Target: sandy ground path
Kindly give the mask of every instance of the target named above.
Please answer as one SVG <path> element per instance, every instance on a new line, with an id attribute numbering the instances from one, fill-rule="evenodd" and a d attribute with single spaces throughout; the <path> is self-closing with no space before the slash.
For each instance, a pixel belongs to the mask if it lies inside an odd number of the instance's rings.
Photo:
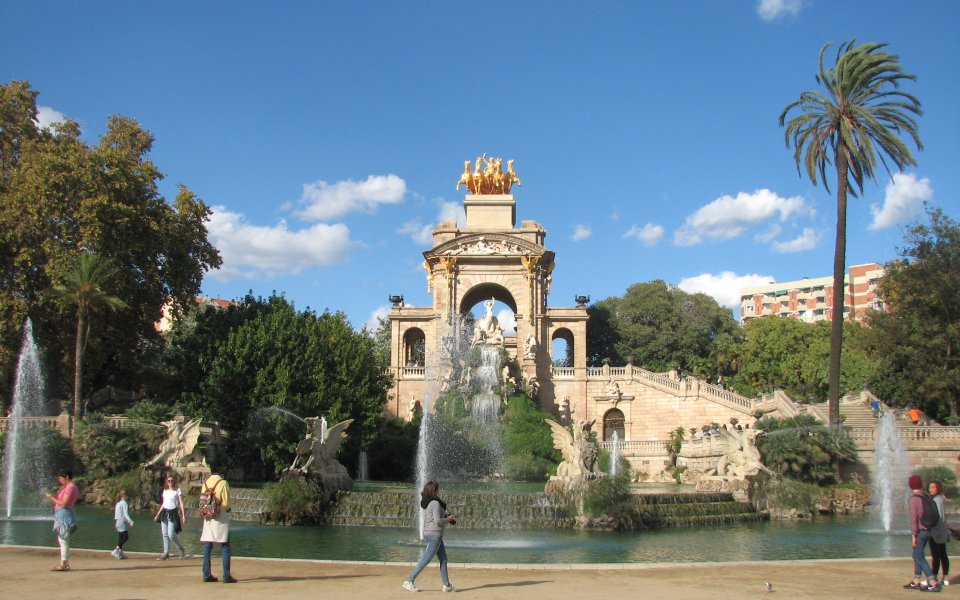
<path id="1" fill-rule="evenodd" d="M 764 598 L 768 600 L 794 598 L 868 598 L 872 599 L 916 597 L 919 592 L 901 589 L 913 570 L 910 559 L 816 560 L 812 561 L 776 561 L 757 563 L 726 563 L 615 565 L 473 565 L 450 563 L 451 582 L 460 590 L 454 598 L 546 600 L 637 598 L 689 599 Z M 136 554 L 120 562 L 106 552 L 73 550 L 71 572 L 57 573 L 49 570 L 58 560 L 58 551 L 51 548 L 0 546 L 0 598 L 11 599 L 194 599 L 210 593 L 222 598 L 256 600 L 317 597 L 368 600 L 411 597 L 401 586 L 412 565 L 404 564 L 234 558 L 232 570 L 239 584 L 202 583 L 200 557 L 157 562 L 154 555 Z M 433 563 L 416 581 L 421 593 L 412 598 L 448 596 L 440 592 L 439 571 Z M 944 594 L 960 596 L 960 586 L 944 588 Z M 213 573 L 219 575 L 219 555 L 215 553 Z M 772 581 L 774 590 L 767 592 L 763 582 Z"/>

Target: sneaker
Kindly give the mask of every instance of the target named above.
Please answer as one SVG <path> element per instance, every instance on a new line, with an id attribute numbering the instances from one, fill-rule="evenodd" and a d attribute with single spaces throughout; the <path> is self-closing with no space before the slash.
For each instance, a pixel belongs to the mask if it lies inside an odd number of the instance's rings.
<path id="1" fill-rule="evenodd" d="M 416 588 L 413 582 L 408 580 L 409 581 L 404 581 L 403 585 L 401 586 L 406 590 L 412 592 L 419 592 L 418 588 Z"/>
<path id="2" fill-rule="evenodd" d="M 183 559 L 192 557 L 192 555 L 188 553 L 184 550 L 180 550 L 178 556 L 178 558 Z"/>
<path id="3" fill-rule="evenodd" d="M 229 584 L 237 583 L 238 580 L 233 577 L 229 575 L 222 577 L 222 583 Z"/>
<path id="4" fill-rule="evenodd" d="M 111 554 L 114 558 L 119 559 L 121 558 L 121 552 L 119 548 L 115 548 L 111 553 Z"/>
<path id="5" fill-rule="evenodd" d="M 128 558 L 121 550 L 118 557 L 118 558 L 124 560 Z"/>
<path id="6" fill-rule="evenodd" d="M 442 592 L 457 592 L 457 590 L 451 583 L 450 585 L 446 585 L 442 586 Z"/>
<path id="7" fill-rule="evenodd" d="M 941 585 L 945 586 L 949 586 L 950 585 L 950 581 L 949 579 L 945 577 L 941 583 Z"/>
<path id="8" fill-rule="evenodd" d="M 169 559 L 169 554 L 165 554 L 167 553 L 161 555 L 155 560 L 161 561 L 165 561 Z"/>
<path id="9" fill-rule="evenodd" d="M 925 587 L 921 587 L 919 591 L 928 592 L 941 592 L 942 588 L 939 584 L 935 585 L 929 585 Z"/>
<path id="10" fill-rule="evenodd" d="M 212 575 L 208 575 L 203 577 L 203 582 L 217 582 L 219 581 L 217 577 Z"/>

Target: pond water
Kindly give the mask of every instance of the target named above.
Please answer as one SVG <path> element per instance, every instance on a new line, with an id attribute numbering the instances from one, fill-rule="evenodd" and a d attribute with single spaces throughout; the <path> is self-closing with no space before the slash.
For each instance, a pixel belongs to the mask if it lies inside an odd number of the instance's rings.
<path id="1" fill-rule="evenodd" d="M 515 532 L 447 529 L 444 538 L 452 563 L 650 563 L 910 557 L 910 537 L 907 531 L 882 532 L 869 517 L 830 517 L 811 522 L 765 522 L 692 529 L 676 529 L 622 533 L 525 530 Z M 234 556 L 313 559 L 416 562 L 420 551 L 413 529 L 320 526 L 282 527 L 236 522 L 231 524 L 231 540 Z M 72 541 L 75 548 L 112 550 L 116 541 L 111 508 L 82 507 L 77 510 L 80 526 Z M 30 520 L 0 520 L 0 544 L 57 547 L 49 516 Z M 132 514 L 136 522 L 125 550 L 160 553 L 161 540 L 158 526 L 151 522 L 152 513 Z M 191 553 L 200 553 L 198 518 L 191 518 L 180 537 Z"/>

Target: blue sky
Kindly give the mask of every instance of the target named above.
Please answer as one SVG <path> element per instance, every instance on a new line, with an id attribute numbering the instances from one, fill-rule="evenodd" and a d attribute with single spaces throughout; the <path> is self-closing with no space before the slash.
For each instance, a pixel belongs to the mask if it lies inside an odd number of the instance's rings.
<path id="1" fill-rule="evenodd" d="M 485 153 L 514 161 L 523 186 L 514 188 L 518 220 L 534 219 L 547 229 L 546 245 L 557 254 L 550 305 L 573 306 L 575 295 L 621 296 L 630 284 L 660 279 L 689 291 L 704 291 L 735 308 L 739 287 L 831 274 L 836 198 L 799 175 L 776 120 L 783 107 L 814 87 L 818 52 L 824 42 L 885 41 L 918 81 L 905 87 L 922 101 L 920 165 L 892 179 L 884 172 L 849 207 L 847 265 L 895 258 L 905 226 L 921 217 L 924 200 L 958 218 L 960 139 L 960 1 L 921 2 L 796 0 L 656 2 L 390 2 L 5 2 L 0 9 L 0 81 L 27 80 L 39 91 L 42 123 L 68 117 L 81 123 L 86 139 L 94 144 L 111 113 L 133 117 L 157 137 L 151 158 L 166 175 L 160 189 L 171 200 L 182 182 L 214 208 L 210 237 L 223 254 L 224 267 L 204 278 L 203 294 L 224 298 L 282 292 L 300 308 L 343 310 L 358 328 L 388 308 L 387 294 L 403 294 L 410 305 L 429 304 L 421 262 L 432 224 L 462 215 L 463 190 L 453 190 L 464 162 Z"/>

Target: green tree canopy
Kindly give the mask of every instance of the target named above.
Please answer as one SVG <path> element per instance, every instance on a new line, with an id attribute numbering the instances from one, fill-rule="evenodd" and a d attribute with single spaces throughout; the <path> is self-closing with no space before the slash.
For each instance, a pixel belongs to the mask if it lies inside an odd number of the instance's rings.
<path id="1" fill-rule="evenodd" d="M 960 224 L 946 216 L 940 209 L 929 209 L 928 214 L 930 223 L 913 225 L 906 233 L 907 246 L 900 250 L 900 258 L 885 264 L 885 275 L 878 284 L 879 297 L 889 306 L 890 313 L 878 311 L 871 313 L 867 345 L 878 366 L 878 375 L 872 387 L 877 395 L 890 402 L 902 405 L 912 401 L 936 418 L 957 417 L 960 394 L 960 367 L 958 353 L 960 346 Z"/>
<path id="2" fill-rule="evenodd" d="M 207 240 L 208 207 L 183 185 L 172 203 L 159 194 L 157 183 L 163 176 L 149 158 L 154 137 L 130 117 L 112 116 L 96 146 L 82 141 L 79 123 L 68 121 L 48 129 L 37 128 L 36 93 L 27 82 L 0 85 L 0 271 L 0 366 L 9 374 L 19 343 L 21 329 L 28 315 L 32 317 L 46 348 L 59 360 L 47 366 L 60 369 L 51 379 L 66 381 L 72 369 L 73 315 L 63 315 L 44 293 L 82 252 L 91 252 L 111 261 L 117 271 L 111 293 L 129 306 L 96 329 L 97 344 L 91 344 L 85 358 L 85 389 L 94 389 L 108 382 L 124 383 L 138 367 L 140 341 L 157 335 L 152 325 L 159 319 L 163 305 L 172 299 L 176 306 L 186 306 L 199 292 L 203 273 L 222 264 L 218 252 Z"/>
<path id="3" fill-rule="evenodd" d="M 706 377 L 716 373 L 716 365 L 711 353 L 716 345 L 736 338 L 739 327 L 729 309 L 721 306 L 711 297 L 701 293 L 691 294 L 659 280 L 631 285 L 622 298 L 612 297 L 599 301 L 588 309 L 590 317 L 587 343 L 588 362 L 596 367 L 607 357 L 615 364 L 631 363 L 654 371 L 665 371 L 677 366 Z"/>
<path id="4" fill-rule="evenodd" d="M 827 398 L 828 390 L 830 324 L 825 321 L 809 323 L 794 319 L 767 317 L 748 320 L 743 329 L 743 339 L 737 348 L 739 371 L 730 380 L 731 384 L 743 393 L 750 395 L 774 389 L 782 389 L 795 400 L 806 401 L 811 399 L 821 401 Z M 864 328 L 858 323 L 847 321 L 844 325 L 845 344 L 848 348 L 843 357 L 841 384 L 844 391 L 860 390 L 872 380 L 874 369 L 864 350 Z"/>
<path id="5" fill-rule="evenodd" d="M 303 437 L 304 426 L 293 417 L 324 416 L 330 424 L 349 418 L 356 420 L 348 431 L 349 453 L 355 458 L 362 440 L 375 432 L 385 403 L 388 379 L 372 338 L 364 332 L 355 332 L 344 314 L 325 312 L 319 315 L 310 310 L 298 311 L 284 297 L 275 295 L 266 300 L 247 297 L 235 310 L 207 310 L 201 320 L 186 325 L 193 328 L 193 333 L 180 332 L 176 348 L 189 349 L 178 364 L 189 365 L 188 373 L 199 378 L 184 394 L 185 409 L 191 416 L 216 420 L 231 432 L 232 457 L 262 463 L 271 477 L 290 464 L 297 441 Z"/>

